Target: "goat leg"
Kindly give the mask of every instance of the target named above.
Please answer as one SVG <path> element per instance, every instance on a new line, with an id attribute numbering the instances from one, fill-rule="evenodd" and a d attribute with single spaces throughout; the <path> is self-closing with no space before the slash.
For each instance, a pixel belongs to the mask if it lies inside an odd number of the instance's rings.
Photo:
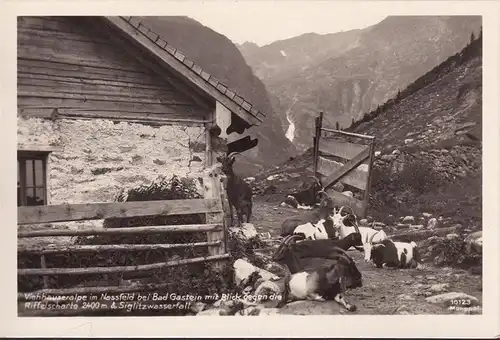
<path id="1" fill-rule="evenodd" d="M 344 307 L 349 311 L 356 311 L 357 307 L 355 305 L 351 305 L 340 293 L 336 295 L 335 294 L 334 300 L 338 303 L 342 305 Z"/>
<path id="2" fill-rule="evenodd" d="M 326 299 L 322 297 L 322 296 L 317 293 L 311 293 L 308 297 L 308 299 L 314 301 L 318 301 L 322 302 L 326 301 Z"/>
<path id="3" fill-rule="evenodd" d="M 231 219 L 231 227 L 232 227 L 234 223 L 233 216 L 234 215 L 233 211 L 233 207 L 231 202 L 229 202 L 229 212 Z"/>

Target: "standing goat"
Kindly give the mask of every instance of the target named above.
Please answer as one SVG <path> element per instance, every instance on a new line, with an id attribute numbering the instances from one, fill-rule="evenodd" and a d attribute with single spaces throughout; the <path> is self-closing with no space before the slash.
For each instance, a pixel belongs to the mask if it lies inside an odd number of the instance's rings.
<path id="1" fill-rule="evenodd" d="M 244 222 L 243 215 L 247 216 L 245 221 L 249 224 L 252 212 L 252 197 L 253 193 L 250 185 L 241 178 L 235 174 L 232 167 L 235 160 L 235 156 L 240 153 L 236 152 L 233 152 L 224 157 L 217 157 L 217 161 L 221 163 L 221 169 L 227 179 L 226 190 L 228 199 L 231 218 L 231 225 L 233 225 L 233 207 L 235 208 L 238 219 L 238 223 L 240 226 Z"/>

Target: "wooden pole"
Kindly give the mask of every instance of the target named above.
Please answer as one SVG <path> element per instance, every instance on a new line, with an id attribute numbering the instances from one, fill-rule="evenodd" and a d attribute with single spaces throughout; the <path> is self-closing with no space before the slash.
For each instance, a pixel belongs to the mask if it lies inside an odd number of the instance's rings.
<path id="1" fill-rule="evenodd" d="M 375 138 L 373 138 L 371 143 L 370 146 L 370 150 L 369 163 L 368 172 L 367 185 L 365 191 L 363 206 L 363 217 L 366 217 L 366 215 L 369 203 L 370 195 L 371 184 L 372 176 L 374 152 L 375 144 Z"/>
<path id="2" fill-rule="evenodd" d="M 203 178 L 204 188 L 204 199 L 216 199 L 221 201 L 221 205 L 223 205 L 223 201 L 221 199 L 222 191 L 222 180 L 216 173 L 212 176 L 207 175 Z M 222 225 L 222 231 L 211 231 L 207 232 L 207 242 L 211 242 L 224 241 L 224 223 L 225 221 L 223 208 L 221 212 L 206 213 L 206 222 L 204 223 L 210 224 L 217 220 L 217 223 Z M 213 161 L 212 136 L 209 131 L 212 123 L 207 123 L 206 128 L 206 167 L 213 166 Z M 225 253 L 224 244 L 216 246 L 209 246 L 208 249 L 209 255 L 214 256 L 220 255 Z M 213 262 L 213 269 L 217 271 L 221 270 L 223 267 L 221 262 Z M 212 112 L 212 121 L 216 120 L 215 119 L 216 112 Z"/>
<path id="3" fill-rule="evenodd" d="M 45 289 L 48 289 L 49 287 L 49 283 L 48 276 L 43 275 L 43 285 Z M 44 255 L 41 255 L 40 260 L 41 258 L 41 267 L 42 269 L 46 269 L 46 259 Z"/>

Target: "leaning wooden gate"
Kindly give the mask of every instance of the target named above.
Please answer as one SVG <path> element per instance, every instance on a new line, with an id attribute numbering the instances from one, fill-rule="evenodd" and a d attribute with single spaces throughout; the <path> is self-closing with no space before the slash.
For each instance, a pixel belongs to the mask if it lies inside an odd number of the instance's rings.
<path id="1" fill-rule="evenodd" d="M 112 286 L 89 286 L 54 289 L 50 287 L 48 276 L 75 275 L 142 273 L 177 266 L 210 261 L 215 270 L 220 270 L 223 261 L 230 257 L 227 248 L 228 204 L 223 187 L 215 183 L 205 192 L 205 199 L 195 199 L 140 201 L 113 203 L 72 204 L 22 207 L 18 207 L 18 225 L 53 223 L 72 221 L 99 220 L 113 218 L 126 218 L 142 216 L 158 216 L 205 214 L 205 224 L 146 226 L 119 228 L 88 228 L 79 230 L 63 229 L 51 229 L 18 231 L 18 255 L 29 254 L 40 257 L 40 266 L 36 268 L 18 268 L 18 276 L 36 276 L 43 277 L 43 289 L 30 292 L 18 293 L 18 314 L 33 315 L 68 314 L 57 310 L 29 310 L 26 303 L 30 296 L 43 296 L 50 295 L 65 296 L 77 294 L 108 294 L 157 290 L 167 287 L 159 283 L 136 284 Z M 151 250 L 163 250 L 189 247 L 208 247 L 208 256 L 180 259 L 139 265 L 121 266 L 70 268 L 47 268 L 45 257 L 49 254 L 80 253 L 96 253 L 112 251 L 137 252 Z M 25 238 L 94 235 L 139 235 L 180 232 L 185 233 L 206 233 L 206 242 L 171 244 L 115 244 L 93 245 L 52 245 L 46 246 L 36 245 L 28 246 L 20 244 L 19 239 Z M 110 308 L 102 306 L 93 310 Z"/>
<path id="2" fill-rule="evenodd" d="M 315 135 L 313 139 L 314 151 L 313 157 L 314 173 L 320 180 L 327 193 L 334 201 L 337 206 L 350 206 L 358 216 L 365 216 L 369 200 L 370 186 L 374 152 L 375 137 L 326 128 L 322 126 L 323 120 L 323 112 L 320 113 L 315 122 Z M 351 188 L 344 190 L 353 192 L 353 197 L 344 194 L 331 188 L 338 182 Z"/>

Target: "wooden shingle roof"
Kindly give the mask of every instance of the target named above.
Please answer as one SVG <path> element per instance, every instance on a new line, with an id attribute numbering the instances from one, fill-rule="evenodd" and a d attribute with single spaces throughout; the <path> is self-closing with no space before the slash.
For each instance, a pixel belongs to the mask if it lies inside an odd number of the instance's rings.
<path id="1" fill-rule="evenodd" d="M 266 115 L 259 111 L 256 107 L 219 80 L 205 71 L 198 65 L 191 60 L 182 52 L 177 49 L 160 36 L 142 23 L 140 17 L 120 16 L 118 17 L 106 17 L 106 19 L 119 28 L 134 39 L 141 41 L 143 46 L 151 50 L 155 53 L 160 56 L 162 60 L 185 76 L 190 81 L 199 87 L 200 89 L 252 125 L 258 125 L 262 122 Z"/>

